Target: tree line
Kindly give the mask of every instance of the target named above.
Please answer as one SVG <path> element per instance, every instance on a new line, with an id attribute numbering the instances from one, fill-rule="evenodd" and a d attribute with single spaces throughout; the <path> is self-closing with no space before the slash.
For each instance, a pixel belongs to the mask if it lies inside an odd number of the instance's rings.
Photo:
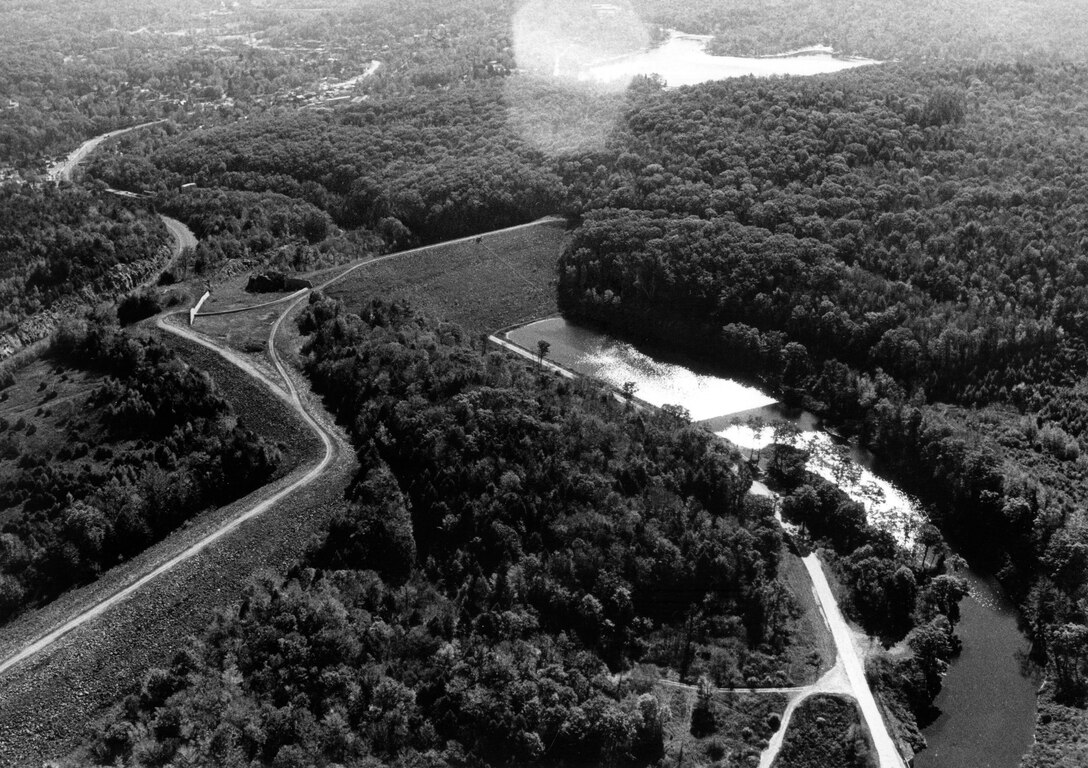
<path id="1" fill-rule="evenodd" d="M 969 557 L 996 570 L 1025 611 L 1040 659 L 1048 655 L 1059 701 L 1083 702 L 1088 648 L 1084 643 L 1086 576 L 1077 554 L 1084 545 L 1083 395 L 1078 384 L 1088 365 L 1083 338 L 1083 168 L 1079 137 L 1045 108 L 1063 88 L 1081 94 L 1088 83 L 1074 66 L 972 64 L 949 70 L 897 67 L 821 80 L 732 81 L 658 94 L 628 112 L 615 165 L 584 188 L 577 203 L 584 214 L 559 267 L 559 299 L 565 314 L 638 338 L 694 348 L 704 360 L 757 377 L 787 400 L 830 417 L 877 452 L 887 467 L 937 505 L 937 520 Z M 1022 97 L 1030 105 L 1015 122 L 999 117 L 1003 107 Z"/>
<path id="2" fill-rule="evenodd" d="M 35 426 L 0 419 L 0 449 L 8 479 L 0 486 L 0 509 L 5 510 L 0 536 L 0 622 L 30 606 L 45 603 L 69 588 L 93 581 L 101 572 L 137 554 L 194 515 L 214 505 L 220 505 L 267 482 L 279 462 L 279 449 L 239 423 L 206 374 L 187 365 L 162 342 L 125 333 L 101 317 L 66 323 L 54 339 L 50 358 L 62 366 L 90 370 L 106 376 L 87 396 L 82 412 L 66 419 L 66 443 L 27 450 L 25 435 Z"/>
<path id="3" fill-rule="evenodd" d="M 565 382 L 497 352 L 483 353 L 457 327 L 424 319 L 404 305 L 374 299 L 356 316 L 316 296 L 301 318 L 307 373 L 352 437 L 361 465 L 342 512 L 287 579 L 261 582 L 197 644 L 180 653 L 172 669 L 152 672 L 121 718 L 103 730 L 96 754 L 101 761 L 159 765 L 184 749 L 221 764 L 323 764 L 364 760 L 407 765 L 427 754 L 435 764 L 578 763 L 649 765 L 661 757 L 667 709 L 646 683 L 625 682 L 623 671 L 639 660 L 672 665 L 688 676 L 703 672 L 695 650 L 716 645 L 740 686 L 779 667 L 792 633 L 792 605 L 775 580 L 782 536 L 768 510 L 745 497 L 750 479 L 723 445 L 673 412 L 644 413 L 627 410 L 594 384 Z"/>

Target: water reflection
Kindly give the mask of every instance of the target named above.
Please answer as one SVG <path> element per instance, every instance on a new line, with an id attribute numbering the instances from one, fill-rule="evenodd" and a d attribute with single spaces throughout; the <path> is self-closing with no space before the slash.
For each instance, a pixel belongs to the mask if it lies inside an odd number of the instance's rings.
<path id="1" fill-rule="evenodd" d="M 770 396 L 756 388 L 725 377 L 694 371 L 692 366 L 667 361 L 607 335 L 569 323 L 559 316 L 527 325 L 506 334 L 509 340 L 532 351 L 542 339 L 549 344 L 549 359 L 578 373 L 598 378 L 620 389 L 631 382 L 638 398 L 657 407 L 669 404 L 685 407 L 693 420 L 703 422 L 715 433 L 744 449 L 759 450 L 775 440 L 809 450 L 808 469 L 842 488 L 845 493 L 865 506 L 870 524 L 889 531 L 901 545 L 910 547 L 924 516 L 918 503 L 891 483 L 870 471 L 871 455 L 843 444 L 820 428 L 819 418 L 809 412 L 784 409 Z M 736 414 L 744 414 L 746 423 L 734 424 Z"/>
<path id="2" fill-rule="evenodd" d="M 835 484 L 852 499 L 865 507 L 869 524 L 889 532 L 900 545 L 909 548 L 913 546 L 918 528 L 926 519 L 919 502 L 888 481 L 872 472 L 866 462 L 858 461 L 865 456 L 836 440 L 828 433 L 811 428 L 805 429 L 800 423 L 786 422 L 797 426 L 796 430 L 786 430 L 757 418 L 751 422 L 735 423 L 714 433 L 741 448 L 756 450 L 778 443 L 804 450 L 808 453 L 806 469 Z"/>
<path id="3" fill-rule="evenodd" d="M 775 56 L 743 57 L 709 55 L 705 49 L 712 36 L 686 34 L 670 29 L 670 37 L 664 44 L 639 53 L 622 56 L 586 67 L 579 74 L 579 79 L 605 83 L 618 82 L 627 83 L 635 76 L 657 74 L 670 86 L 691 85 L 716 80 L 748 76 L 761 77 L 791 75 L 807 76 L 834 72 L 879 62 L 861 58 L 837 56 L 829 48 L 818 46 Z"/>
<path id="4" fill-rule="evenodd" d="M 636 397 L 658 407 L 669 404 L 683 406 L 695 421 L 746 411 L 772 404 L 776 401 L 764 393 L 731 379 L 697 373 L 686 367 L 654 359 L 631 345 L 592 331 L 571 325 L 561 318 L 551 318 L 508 332 L 507 339 L 527 349 L 535 350 L 540 339 L 550 343 L 549 359 L 580 374 L 595 377 L 621 389 L 629 382 L 634 385 Z"/>

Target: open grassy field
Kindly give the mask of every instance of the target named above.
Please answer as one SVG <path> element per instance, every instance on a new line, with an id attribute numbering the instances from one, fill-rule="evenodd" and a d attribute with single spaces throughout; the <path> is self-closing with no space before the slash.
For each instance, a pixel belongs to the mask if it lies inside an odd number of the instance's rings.
<path id="1" fill-rule="evenodd" d="M 402 256 L 359 268 L 325 290 L 327 295 L 343 300 L 352 311 L 364 301 L 373 296 L 406 298 L 415 307 L 431 315 L 455 322 L 474 333 L 492 332 L 500 328 L 555 313 L 555 267 L 565 235 L 565 222 L 558 221 L 485 235 L 477 238 L 410 252 Z M 314 277 L 314 284 L 335 274 L 331 271 Z"/>
<path id="2" fill-rule="evenodd" d="M 0 483 L 5 479 L 5 466 L 15 455 L 9 455 L 13 446 L 21 453 L 54 452 L 68 441 L 66 426 L 70 419 L 82 412 L 87 398 L 101 380 L 101 375 L 70 368 L 50 358 L 43 357 L 18 370 L 13 384 L 0 392 Z"/>
<path id="3" fill-rule="evenodd" d="M 100 471 L 108 464 L 115 454 L 132 448 L 131 441 L 109 439 L 86 402 L 104 377 L 100 374 L 72 368 L 46 355 L 33 360 L 23 367 L 14 369 L 14 383 L 0 391 L 0 526 L 21 516 L 24 503 L 8 492 L 8 485 L 27 468 L 37 463 L 49 463 L 53 468 L 68 467 L 74 472 L 86 467 L 88 471 Z"/>
<path id="4" fill-rule="evenodd" d="M 341 279 L 346 267 L 340 266 L 305 275 L 316 286 L 332 278 L 337 281 L 323 290 L 327 295 L 344 301 L 349 310 L 356 310 L 371 297 L 401 297 L 429 315 L 458 323 L 473 333 L 483 333 L 555 313 L 555 267 L 567 228 L 563 221 L 548 221 L 541 224 L 500 231 L 450 243 L 430 246 L 359 263 Z M 211 339 L 246 355 L 251 361 L 275 377 L 264 351 L 272 324 L 287 306 L 286 302 L 264 307 L 257 306 L 287 297 L 289 293 L 246 293 L 247 275 L 238 275 L 215 285 L 201 312 L 207 313 L 257 307 L 251 311 L 198 317 L 194 328 Z M 281 351 L 289 358 L 293 357 L 291 345 L 281 345 Z"/>

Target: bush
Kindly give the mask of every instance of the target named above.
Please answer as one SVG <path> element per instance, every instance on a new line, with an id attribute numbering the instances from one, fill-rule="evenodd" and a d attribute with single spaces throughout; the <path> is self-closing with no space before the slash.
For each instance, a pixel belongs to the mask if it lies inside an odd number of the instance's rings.
<path id="1" fill-rule="evenodd" d="M 135 294 L 130 294 L 123 299 L 118 306 L 117 311 L 118 321 L 123 325 L 128 325 L 158 313 L 162 308 L 158 298 L 153 292 L 145 290 Z"/>

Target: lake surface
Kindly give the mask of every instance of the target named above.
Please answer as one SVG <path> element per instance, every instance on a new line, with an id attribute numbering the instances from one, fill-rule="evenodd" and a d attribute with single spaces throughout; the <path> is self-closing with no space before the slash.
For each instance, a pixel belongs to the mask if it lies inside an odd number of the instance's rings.
<path id="1" fill-rule="evenodd" d="M 680 365 L 655 360 L 629 344 L 569 323 L 561 318 L 550 318 L 517 329 L 506 334 L 510 341 L 532 351 L 536 351 L 538 340 L 547 340 L 550 345 L 548 359 L 580 374 L 600 379 L 620 389 L 627 382 L 634 382 L 636 397 L 658 407 L 668 404 L 683 405 L 689 412 L 693 420 L 700 421 L 716 416 L 747 411 L 775 403 L 774 399 L 755 389 L 726 378 L 700 374 Z"/>
<path id="2" fill-rule="evenodd" d="M 923 515 L 915 500 L 872 471 L 873 455 L 845 445 L 821 428 L 819 419 L 811 413 L 785 409 L 760 390 L 728 378 L 706 373 L 680 359 L 651 348 L 640 348 L 556 317 L 519 328 L 507 334 L 507 339 L 534 352 L 540 339 L 550 343 L 549 358 L 559 365 L 620 387 L 629 380 L 637 384 L 636 396 L 654 405 L 677 404 L 688 409 L 693 418 L 740 447 L 755 450 L 771 443 L 771 429 L 747 424 L 749 417 L 789 420 L 800 429 L 799 441 L 816 447 L 808 468 L 834 482 L 865 505 L 873 523 L 891 530 L 900 540 L 910 542 L 910 532 Z M 961 603 L 961 619 L 956 628 L 965 648 L 951 664 L 942 691 L 933 704 L 942 712 L 924 731 L 929 747 L 915 757 L 915 768 L 1017 768 L 1032 739 L 1038 678 L 1024 661 L 1030 645 L 1019 629 L 1016 609 L 1004 596 L 995 582 L 969 570 L 960 573 L 969 583 L 970 593 Z M 844 479 L 843 461 L 854 464 Z M 760 484 L 753 492 L 770 492 Z"/>
<path id="3" fill-rule="evenodd" d="M 829 48 L 819 46 L 774 56 L 750 57 L 716 56 L 708 54 L 705 49 L 712 36 L 692 35 L 670 30 L 670 38 L 660 46 L 635 54 L 626 55 L 588 66 L 578 74 L 579 79 L 602 83 L 627 82 L 636 76 L 659 74 L 670 87 L 696 84 L 709 81 L 752 75 L 762 77 L 788 75 L 812 75 L 830 73 L 880 62 L 868 59 L 835 55 Z"/>
<path id="4" fill-rule="evenodd" d="M 775 405 L 742 414 L 738 417 L 712 419 L 707 424 L 716 434 L 741 448 L 759 450 L 772 444 L 773 428 L 750 425 L 749 419 L 761 419 L 766 422 L 786 420 L 794 424 L 801 431 L 788 443 L 810 451 L 806 469 L 835 484 L 851 498 L 865 506 L 868 522 L 873 526 L 890 532 L 899 544 L 908 548 L 913 545 L 918 528 L 927 519 L 920 503 L 895 485 L 872 471 L 873 458 L 870 453 L 837 439 L 821 429 L 818 417 L 806 411 L 787 409 Z"/>
<path id="5" fill-rule="evenodd" d="M 796 443 L 811 450 L 808 469 L 839 485 L 847 494 L 865 506 L 870 523 L 890 531 L 903 546 L 909 546 L 923 515 L 916 502 L 891 483 L 871 472 L 868 454 L 841 444 L 819 428 L 819 418 L 805 411 L 789 412 L 777 405 L 774 398 L 754 387 L 729 378 L 694 370 L 682 362 L 671 361 L 599 332 L 574 325 L 561 318 L 552 318 L 523 326 L 506 334 L 510 341 L 532 351 L 542 339 L 550 344 L 548 359 L 580 374 L 595 377 L 621 389 L 626 382 L 634 383 L 636 397 L 655 406 L 682 405 L 696 422 L 705 422 L 715 433 L 740 447 L 755 450 L 771 444 L 772 429 L 757 430 L 732 421 L 757 417 L 767 421 L 788 420 L 801 429 Z"/>

